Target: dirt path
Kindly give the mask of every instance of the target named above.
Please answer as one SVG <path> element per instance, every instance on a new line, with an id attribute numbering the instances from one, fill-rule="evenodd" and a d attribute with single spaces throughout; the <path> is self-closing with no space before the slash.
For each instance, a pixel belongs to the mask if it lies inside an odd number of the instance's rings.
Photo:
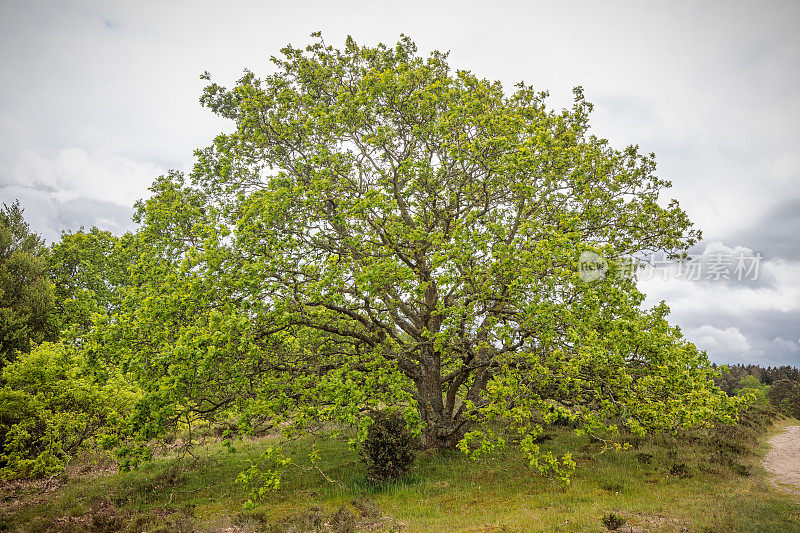
<path id="1" fill-rule="evenodd" d="M 768 443 L 773 446 L 764 459 L 764 467 L 775 475 L 770 481 L 780 489 L 795 494 L 800 494 L 800 426 L 788 426 L 784 432 L 771 438 Z"/>

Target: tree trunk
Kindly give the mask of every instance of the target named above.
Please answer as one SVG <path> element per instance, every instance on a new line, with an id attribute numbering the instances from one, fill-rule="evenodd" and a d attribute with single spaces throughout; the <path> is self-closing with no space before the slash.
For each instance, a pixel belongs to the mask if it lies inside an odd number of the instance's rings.
<path id="1" fill-rule="evenodd" d="M 446 420 L 438 423 L 428 423 L 422 432 L 421 438 L 421 442 L 423 449 L 430 450 L 455 449 L 458 443 L 463 437 L 469 425 L 462 420 L 458 422 Z"/>
<path id="2" fill-rule="evenodd" d="M 467 431 L 468 424 L 461 417 L 454 419 L 453 409 L 447 409 L 444 402 L 439 361 L 435 353 L 431 352 L 424 354 L 421 368 L 422 374 L 417 381 L 418 405 L 421 418 L 425 425 L 421 435 L 422 447 L 429 450 L 454 448 Z"/>

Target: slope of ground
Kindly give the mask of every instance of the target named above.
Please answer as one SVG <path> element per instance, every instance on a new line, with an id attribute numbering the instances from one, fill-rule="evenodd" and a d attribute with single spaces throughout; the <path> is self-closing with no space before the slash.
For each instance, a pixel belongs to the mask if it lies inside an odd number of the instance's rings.
<path id="1" fill-rule="evenodd" d="M 457 453 L 420 456 L 412 472 L 400 482 L 375 487 L 364 482 L 364 468 L 343 440 L 329 440 L 319 448 L 326 471 L 337 483 L 326 482 L 316 471 L 288 470 L 280 490 L 265 497 L 254 510 L 242 510 L 249 489 L 233 479 L 258 458 L 272 439 L 245 439 L 232 454 L 217 444 L 198 448 L 197 459 L 178 463 L 167 455 L 131 473 L 113 473 L 87 462 L 71 466 L 68 475 L 52 480 L 43 494 L 44 482 L 7 484 L 0 494 L 0 531 L 195 531 L 222 532 L 271 531 L 277 532 L 324 531 L 482 532 L 497 531 L 604 531 L 603 519 L 613 512 L 626 521 L 619 531 L 800 531 L 800 496 L 779 492 L 760 463 L 768 450 L 764 418 L 757 415 L 745 417 L 740 425 L 634 441 L 632 449 L 620 452 L 602 451 L 602 444 L 578 437 L 568 428 L 553 429 L 540 444 L 556 452 L 573 449 L 578 466 L 570 486 L 536 475 L 513 449 L 474 462 Z M 783 420 L 770 431 L 781 432 L 790 422 Z M 308 444 L 300 442 L 293 449 L 299 455 Z"/>

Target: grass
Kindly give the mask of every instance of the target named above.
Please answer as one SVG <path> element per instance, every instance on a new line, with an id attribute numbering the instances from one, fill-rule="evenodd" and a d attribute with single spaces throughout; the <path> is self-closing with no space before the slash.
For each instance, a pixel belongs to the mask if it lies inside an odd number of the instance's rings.
<path id="1" fill-rule="evenodd" d="M 375 486 L 365 482 L 365 469 L 344 441 L 331 439 L 318 444 L 326 473 L 339 483 L 327 483 L 318 472 L 293 469 L 286 473 L 280 490 L 267 496 L 254 510 L 242 511 L 249 489 L 233 481 L 263 450 L 270 439 L 244 440 L 233 454 L 213 444 L 182 468 L 169 457 L 162 457 L 134 472 L 97 475 L 72 471 L 63 486 L 39 496 L 39 483 L 4 489 L 0 529 L 11 531 L 394 531 L 415 532 L 442 531 L 606 531 L 605 522 L 620 520 L 637 531 L 800 531 L 800 497 L 777 492 L 768 482 L 759 460 L 767 450 L 766 438 L 792 422 L 782 418 L 764 432 L 764 417 L 753 415 L 736 427 L 676 435 L 664 435 L 634 442 L 634 448 L 623 452 L 601 451 L 601 445 L 578 437 L 567 428 L 554 428 L 542 448 L 572 452 L 578 465 L 570 485 L 536 475 L 512 448 L 475 462 L 456 452 L 420 456 L 413 470 L 402 481 Z M 289 452 L 300 454 L 308 443 L 299 442 Z"/>

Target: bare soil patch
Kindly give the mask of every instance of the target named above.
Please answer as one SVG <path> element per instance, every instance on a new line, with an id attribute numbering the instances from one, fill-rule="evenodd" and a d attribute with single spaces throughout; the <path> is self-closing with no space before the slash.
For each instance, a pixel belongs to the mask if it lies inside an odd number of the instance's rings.
<path id="1" fill-rule="evenodd" d="M 788 426 L 785 432 L 770 438 L 769 443 L 772 447 L 764 460 L 764 467 L 773 474 L 771 481 L 775 486 L 784 491 L 800 495 L 800 426 Z"/>

